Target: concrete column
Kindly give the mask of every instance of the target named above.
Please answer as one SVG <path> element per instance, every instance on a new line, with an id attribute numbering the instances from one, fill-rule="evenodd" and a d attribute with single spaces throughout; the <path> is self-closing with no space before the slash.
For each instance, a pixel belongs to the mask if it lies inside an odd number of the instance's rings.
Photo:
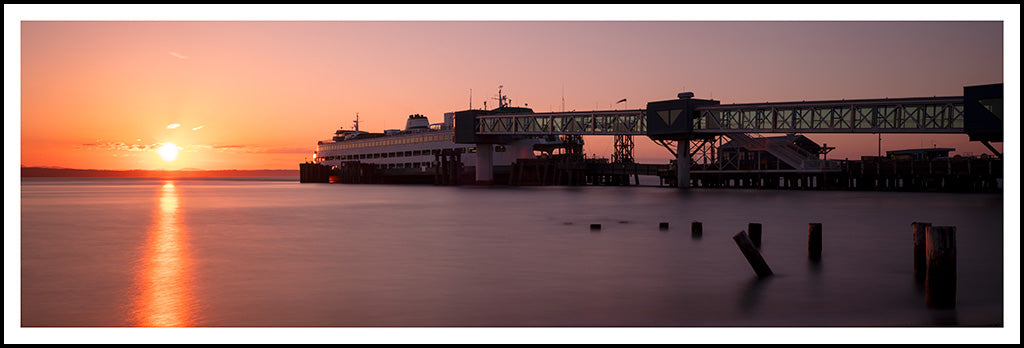
<path id="1" fill-rule="evenodd" d="M 475 169 L 476 171 L 476 184 L 489 185 L 493 183 L 493 144 L 477 144 Z"/>
<path id="2" fill-rule="evenodd" d="M 688 139 L 678 140 L 677 152 L 676 150 L 677 158 L 676 157 L 677 168 L 677 178 L 678 188 L 682 189 L 686 189 L 690 188 L 690 146 Z"/>

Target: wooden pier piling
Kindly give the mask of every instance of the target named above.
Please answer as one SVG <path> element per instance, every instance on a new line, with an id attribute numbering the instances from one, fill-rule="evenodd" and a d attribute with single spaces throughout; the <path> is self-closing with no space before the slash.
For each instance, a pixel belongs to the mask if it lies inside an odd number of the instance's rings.
<path id="1" fill-rule="evenodd" d="M 601 224 L 591 224 L 590 227 L 591 231 L 596 231 L 601 230 Z"/>
<path id="2" fill-rule="evenodd" d="M 762 236 L 762 227 L 760 223 L 749 223 L 748 225 L 749 237 L 753 243 L 754 247 L 760 248 L 761 244 Z"/>
<path id="3" fill-rule="evenodd" d="M 667 222 L 663 222 L 659 223 L 659 229 L 662 230 L 668 230 L 669 226 L 669 223 Z"/>
<path id="4" fill-rule="evenodd" d="M 702 235 L 702 222 L 698 221 L 693 221 L 691 224 L 691 228 L 692 232 L 691 233 L 693 238 L 700 238 Z"/>
<path id="5" fill-rule="evenodd" d="M 773 275 L 773 273 L 770 268 L 754 245 L 745 231 L 741 231 L 733 237 L 734 240 L 749 263 L 752 267 L 759 278 L 764 278 Z"/>
<path id="6" fill-rule="evenodd" d="M 926 226 L 926 252 L 927 264 L 925 288 L 926 305 L 930 308 L 954 308 L 956 301 L 956 241 L 955 236 L 956 228 L 952 226 Z"/>
<path id="7" fill-rule="evenodd" d="M 912 222 L 913 238 L 913 256 L 914 274 L 915 280 L 919 283 L 924 283 L 926 276 L 927 263 L 926 250 L 926 233 L 927 227 L 931 226 L 931 223 L 923 222 Z"/>
<path id="8" fill-rule="evenodd" d="M 822 251 L 822 223 L 809 223 L 808 232 L 808 250 L 809 260 L 818 261 L 821 259 Z"/>

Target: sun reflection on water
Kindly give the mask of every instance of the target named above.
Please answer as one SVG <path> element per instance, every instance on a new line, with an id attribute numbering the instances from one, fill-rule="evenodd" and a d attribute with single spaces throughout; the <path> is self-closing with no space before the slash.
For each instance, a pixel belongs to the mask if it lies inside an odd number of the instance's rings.
<path id="1" fill-rule="evenodd" d="M 136 285 L 136 292 L 132 302 L 133 309 L 129 320 L 132 326 L 153 327 L 182 327 L 194 325 L 196 313 L 192 287 L 191 260 L 188 251 L 187 231 L 183 229 L 178 192 L 173 180 L 168 180 L 162 187 L 154 223 L 147 235 L 147 242 L 144 248 L 142 258 L 137 262 Z"/>

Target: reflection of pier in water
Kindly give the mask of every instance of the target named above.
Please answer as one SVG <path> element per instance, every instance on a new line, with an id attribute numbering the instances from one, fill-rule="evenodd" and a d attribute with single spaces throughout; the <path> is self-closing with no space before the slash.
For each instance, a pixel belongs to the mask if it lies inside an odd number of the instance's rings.
<path id="1" fill-rule="evenodd" d="M 147 234 L 147 242 L 144 248 L 142 257 L 136 264 L 136 276 L 135 295 L 132 301 L 132 309 L 129 320 L 130 325 L 148 327 L 172 327 L 195 326 L 195 302 L 191 287 L 191 260 L 188 251 L 187 231 L 183 230 L 178 192 L 173 181 L 166 181 L 161 189 L 154 224 Z"/>

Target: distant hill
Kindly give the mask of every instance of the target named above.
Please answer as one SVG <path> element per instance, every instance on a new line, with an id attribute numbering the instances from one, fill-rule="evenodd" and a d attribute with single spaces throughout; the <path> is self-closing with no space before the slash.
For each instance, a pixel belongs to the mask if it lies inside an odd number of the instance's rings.
<path id="1" fill-rule="evenodd" d="M 21 167 L 21 177 L 139 177 L 162 178 L 209 177 L 299 177 L 299 170 L 106 170 L 30 167 Z"/>

